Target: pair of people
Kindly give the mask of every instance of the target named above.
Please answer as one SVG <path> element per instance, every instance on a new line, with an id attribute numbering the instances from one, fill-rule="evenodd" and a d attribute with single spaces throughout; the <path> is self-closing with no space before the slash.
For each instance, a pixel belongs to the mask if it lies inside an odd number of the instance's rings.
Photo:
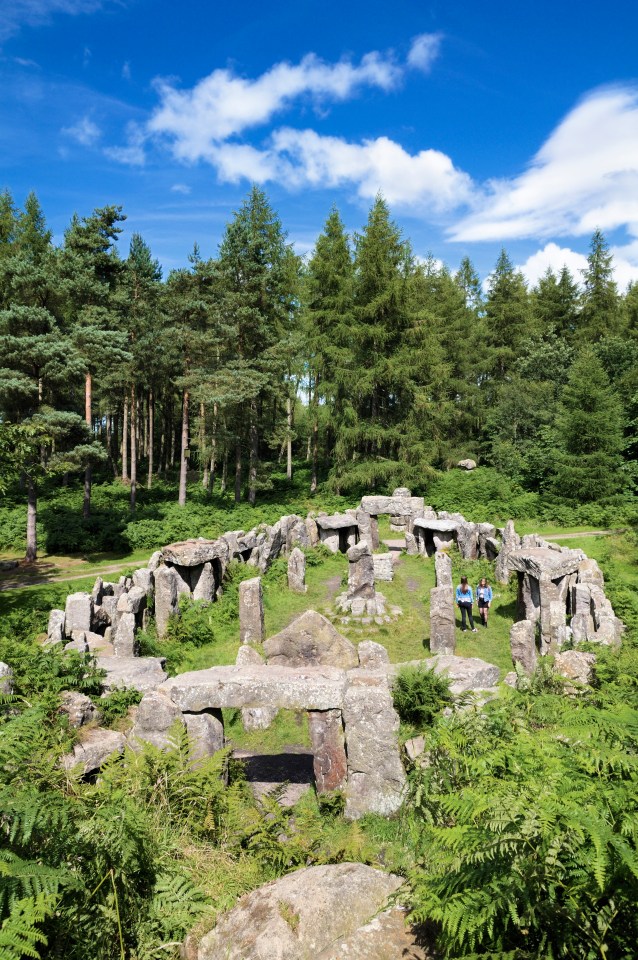
<path id="1" fill-rule="evenodd" d="M 461 612 L 462 628 L 464 632 L 467 628 L 466 622 L 468 618 L 470 627 L 474 633 L 478 632 L 475 626 L 473 614 L 474 592 L 464 575 L 456 589 L 456 602 Z M 481 578 L 476 591 L 480 617 L 483 625 L 487 629 L 489 609 L 492 601 L 492 590 L 486 578 Z"/>

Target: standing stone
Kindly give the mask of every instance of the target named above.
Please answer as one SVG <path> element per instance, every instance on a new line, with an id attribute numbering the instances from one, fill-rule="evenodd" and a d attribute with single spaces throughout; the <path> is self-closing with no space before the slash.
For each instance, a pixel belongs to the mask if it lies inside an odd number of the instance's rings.
<path id="1" fill-rule="evenodd" d="M 13 672 L 10 666 L 4 662 L 0 662 L 0 695 L 4 695 L 7 696 L 12 694 L 13 690 Z"/>
<path id="2" fill-rule="evenodd" d="M 183 714 L 183 719 L 191 744 L 191 760 L 199 761 L 212 756 L 224 747 L 224 726 L 221 710 L 212 710 L 194 714 Z"/>
<path id="3" fill-rule="evenodd" d="M 455 623 L 455 614 L 453 594 L 451 585 L 433 587 L 430 593 L 430 653 L 439 653 L 447 655 L 453 655 L 455 651 L 456 638 Z"/>
<path id="4" fill-rule="evenodd" d="M 149 559 L 147 566 L 149 570 L 154 571 L 158 569 L 161 563 L 162 555 L 162 551 L 158 550 L 153 553 Z"/>
<path id="5" fill-rule="evenodd" d="M 131 586 L 130 590 L 119 597 L 117 604 L 117 610 L 118 614 L 131 613 L 135 615 L 140 614 L 146 605 L 146 593 L 142 587 L 135 586 Z"/>
<path id="6" fill-rule="evenodd" d="M 298 547 L 294 547 L 290 554 L 288 562 L 288 586 L 290 590 L 300 593 L 304 593 L 308 590 L 305 583 L 306 565 L 306 559 L 305 555 Z"/>
<path id="7" fill-rule="evenodd" d="M 260 576 L 241 582 L 239 588 L 239 607 L 240 641 L 244 643 L 262 643 L 264 638 L 264 618 L 262 584 Z"/>
<path id="8" fill-rule="evenodd" d="M 437 587 L 452 587 L 452 561 L 450 555 L 444 551 L 437 551 L 435 554 L 435 578 Z"/>
<path id="9" fill-rule="evenodd" d="M 216 587 L 216 583 L 212 562 L 207 562 L 202 565 L 194 568 L 191 575 L 192 593 L 192 599 L 211 603 L 215 597 Z"/>
<path id="10" fill-rule="evenodd" d="M 129 742 L 134 749 L 140 750 L 139 741 L 143 741 L 161 749 L 167 749 L 174 745 L 169 732 L 177 720 L 182 726 L 184 722 L 181 711 L 164 692 L 153 691 L 144 694 L 138 706 L 135 719 L 135 723 L 129 735 Z"/>
<path id="11" fill-rule="evenodd" d="M 501 548 L 496 560 L 495 573 L 496 580 L 501 583 L 508 583 L 510 572 L 508 564 L 509 554 L 513 551 L 519 549 L 521 541 L 515 530 L 513 520 L 509 519 L 503 531 Z"/>
<path id="12" fill-rule="evenodd" d="M 310 535 L 305 521 L 301 518 L 297 518 L 294 524 L 289 530 L 287 538 L 287 542 L 289 550 L 296 546 L 303 548 L 308 549 L 312 546 Z"/>
<path id="13" fill-rule="evenodd" d="M 474 523 L 465 520 L 459 523 L 456 537 L 458 546 L 462 559 L 467 560 L 475 560 L 478 556 L 478 546 L 479 542 L 478 525 Z"/>
<path id="14" fill-rule="evenodd" d="M 145 568 L 140 568 L 133 573 L 133 585 L 142 589 L 144 592 L 147 598 L 150 598 L 153 592 L 154 579 L 152 571 L 147 567 Z"/>
<path id="15" fill-rule="evenodd" d="M 373 568 L 375 581 L 383 581 L 390 582 L 393 580 L 394 568 L 392 558 L 392 552 L 381 554 L 373 555 Z"/>
<path id="16" fill-rule="evenodd" d="M 360 509 L 356 511 L 355 516 L 359 529 L 360 540 L 367 542 L 372 552 L 379 548 L 379 542 L 378 522 L 376 516 L 373 516 L 364 510 Z"/>
<path id="17" fill-rule="evenodd" d="M 179 594 L 178 585 L 181 579 L 173 567 L 166 565 L 160 565 L 155 572 L 155 618 L 158 637 L 162 638 L 166 633 L 169 617 L 178 611 L 178 598 Z"/>
<path id="18" fill-rule="evenodd" d="M 47 644 L 54 644 L 61 643 L 64 638 L 65 634 L 64 630 L 65 626 L 65 611 L 58 609 L 51 609 L 49 616 L 47 634 Z"/>
<path id="19" fill-rule="evenodd" d="M 94 586 L 92 590 L 92 597 L 94 605 L 98 605 L 101 604 L 103 594 L 104 586 L 103 580 L 99 575 L 96 579 Z"/>
<path id="20" fill-rule="evenodd" d="M 305 521 L 306 527 L 310 541 L 310 545 L 314 547 L 319 541 L 319 533 L 317 523 L 313 517 L 308 516 Z"/>
<path id="21" fill-rule="evenodd" d="M 347 780 L 347 762 L 341 710 L 336 709 L 324 711 L 308 711 L 308 717 L 311 748 L 313 753 L 313 766 L 317 793 L 323 793 L 342 788 Z"/>
<path id="22" fill-rule="evenodd" d="M 91 631 L 93 608 L 93 603 L 91 594 L 80 592 L 69 595 L 66 600 L 65 611 L 65 632 L 67 637 L 70 637 L 74 631 Z"/>
<path id="23" fill-rule="evenodd" d="M 406 785 L 406 777 L 401 760 L 398 744 L 399 718 L 393 706 L 392 696 L 387 681 L 370 672 L 362 671 L 356 676 L 350 675 L 350 682 L 343 701 L 343 717 L 345 730 L 348 772 L 345 815 L 349 819 L 357 819 L 367 813 L 376 813 L 387 816 L 396 812 L 402 804 Z"/>
<path id="24" fill-rule="evenodd" d="M 536 623 L 529 620 L 523 620 L 513 624 L 510 630 L 510 645 L 513 664 L 519 664 L 525 673 L 532 675 L 536 669 L 538 654 L 536 643 Z"/>
<path id="25" fill-rule="evenodd" d="M 136 640 L 135 634 L 136 622 L 134 613 L 130 612 L 121 614 L 114 634 L 113 643 L 115 656 L 124 657 L 130 657 L 137 656 L 139 652 L 139 646 Z"/>
<path id="26" fill-rule="evenodd" d="M 348 597 L 373 598 L 375 594 L 374 581 L 374 564 L 372 554 L 367 543 L 362 542 L 357 545 L 350 547 L 347 552 L 347 556 L 349 563 L 348 588 L 347 593 Z"/>
<path id="27" fill-rule="evenodd" d="M 418 546 L 417 541 L 413 533 L 406 532 L 405 537 L 406 549 L 407 555 L 414 556 L 419 554 L 419 550 Z"/>

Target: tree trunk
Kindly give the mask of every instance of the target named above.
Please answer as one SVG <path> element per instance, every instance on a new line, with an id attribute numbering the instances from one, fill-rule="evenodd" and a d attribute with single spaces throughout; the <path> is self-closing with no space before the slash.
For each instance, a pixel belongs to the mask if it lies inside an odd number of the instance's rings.
<path id="1" fill-rule="evenodd" d="M 258 457 L 258 444 L 257 407 L 255 399 L 250 403 L 250 442 L 249 465 L 248 500 L 253 507 L 256 501 L 257 469 Z"/>
<path id="2" fill-rule="evenodd" d="M 186 491 L 188 460 L 188 437 L 189 415 L 189 391 L 184 389 L 183 398 L 181 441 L 180 473 L 179 482 L 179 487 L 178 504 L 183 507 L 186 502 Z"/>
<path id="3" fill-rule="evenodd" d="M 217 428 L 218 408 L 217 403 L 214 403 L 213 412 L 213 420 L 211 444 L 210 467 L 210 477 L 208 489 L 209 496 L 212 492 L 214 487 L 216 466 L 217 442 L 216 436 L 217 434 Z"/>
<path id="4" fill-rule="evenodd" d="M 312 428 L 312 459 L 311 482 L 310 491 L 313 495 L 317 491 L 318 481 L 317 473 L 318 469 L 318 418 L 315 411 Z"/>
<path id="5" fill-rule="evenodd" d="M 37 489 L 35 480 L 30 476 L 28 478 L 28 487 L 26 545 L 25 562 L 30 563 L 34 562 L 37 558 Z"/>
<path id="6" fill-rule="evenodd" d="M 228 474 L 228 452 L 226 449 L 224 452 L 222 467 L 222 474 L 220 488 L 221 495 L 225 494 L 227 488 Z"/>
<path id="7" fill-rule="evenodd" d="M 293 423 L 292 402 L 290 396 L 287 399 L 287 442 L 286 446 L 287 450 L 287 479 L 292 481 L 292 427 Z"/>
<path id="8" fill-rule="evenodd" d="M 88 519 L 90 515 L 91 487 L 92 487 L 92 468 L 89 463 L 85 468 L 83 507 L 83 518 Z M 90 373 L 87 373 L 85 379 L 85 419 L 90 431 L 92 426 L 92 378 Z"/>
<path id="9" fill-rule="evenodd" d="M 202 486 L 206 492 L 209 486 L 209 459 L 206 449 L 205 426 L 205 406 L 203 402 L 200 402 L 199 411 L 199 457 L 202 468 Z"/>
<path id="10" fill-rule="evenodd" d="M 241 490 L 242 468 L 242 458 L 241 441 L 237 440 L 235 447 L 235 503 L 241 503 Z"/>
<path id="11" fill-rule="evenodd" d="M 137 444 L 138 440 L 137 419 L 137 413 L 138 407 L 136 399 L 136 388 L 134 382 L 131 387 L 131 451 L 130 468 L 131 478 L 130 507 L 131 511 L 135 512 L 136 502 L 137 459 Z"/>
<path id="12" fill-rule="evenodd" d="M 150 490 L 152 485 L 153 467 L 154 443 L 154 400 L 152 388 L 150 389 L 148 399 L 148 464 L 147 487 Z"/>
<path id="13" fill-rule="evenodd" d="M 142 403 L 143 429 L 143 455 L 148 458 L 149 446 L 149 428 L 150 406 L 150 390 L 145 403 Z M 146 415 L 144 415 L 144 405 L 146 409 Z"/>
<path id="14" fill-rule="evenodd" d="M 127 459 L 128 455 L 128 394 L 125 392 L 123 407 L 122 434 L 122 482 L 128 482 L 128 463 Z"/>

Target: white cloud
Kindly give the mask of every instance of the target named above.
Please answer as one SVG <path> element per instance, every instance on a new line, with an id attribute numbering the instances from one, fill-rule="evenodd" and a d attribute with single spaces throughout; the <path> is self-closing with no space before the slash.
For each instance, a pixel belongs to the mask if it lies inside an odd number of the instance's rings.
<path id="1" fill-rule="evenodd" d="M 86 115 L 71 126 L 62 129 L 62 133 L 79 144 L 86 147 L 94 146 L 101 136 L 102 132 L 98 126 Z"/>
<path id="2" fill-rule="evenodd" d="M 436 33 L 432 34 L 428 33 L 424 33 L 413 38 L 407 59 L 408 66 L 426 73 L 430 71 L 434 62 L 439 55 L 442 38 L 442 34 Z"/>
<path id="3" fill-rule="evenodd" d="M 348 99 L 362 86 L 377 87 L 387 91 L 398 84 L 402 72 L 391 57 L 372 52 L 365 55 L 358 65 L 345 60 L 335 64 L 325 63 L 313 54 L 308 54 L 298 64 L 278 63 L 255 80 L 237 76 L 227 69 L 218 69 L 196 84 L 192 89 L 180 90 L 169 80 L 157 80 L 156 85 L 161 101 L 149 120 L 149 133 L 169 138 L 175 155 L 178 159 L 192 161 L 209 158 L 212 148 L 217 144 L 252 127 L 267 123 L 274 115 L 290 105 L 297 98 L 308 95 L 319 101 Z"/>
<path id="4" fill-rule="evenodd" d="M 554 242 L 550 242 L 531 256 L 519 267 L 531 286 L 535 285 L 549 267 L 558 275 L 563 266 L 567 266 L 577 283 L 582 283 L 582 271 L 587 268 L 587 256 L 566 247 L 560 247 Z M 620 290 L 624 291 L 629 283 L 638 280 L 638 242 L 628 245 L 609 248 L 613 258 L 612 264 L 615 280 Z"/>
<path id="5" fill-rule="evenodd" d="M 5 40 L 17 33 L 24 26 L 36 27 L 47 24 L 51 21 L 52 16 L 60 13 L 69 15 L 88 14 L 95 12 L 103 6 L 104 0 L 5 0 L 0 5 L 0 41 Z"/>
<path id="6" fill-rule="evenodd" d="M 123 147 L 109 147 L 104 150 L 105 155 L 111 159 L 124 164 L 132 166 L 144 166 L 146 161 L 145 144 L 147 138 L 143 127 L 135 121 L 130 121 L 127 125 L 127 145 Z"/>
<path id="7" fill-rule="evenodd" d="M 130 62 L 126 61 L 123 65 L 121 71 L 121 75 L 123 79 L 129 81 L 131 78 L 131 71 Z"/>
<path id="8" fill-rule="evenodd" d="M 191 193 L 191 189 L 188 185 L 181 183 L 175 183 L 170 188 L 172 192 L 177 193 L 183 195 L 188 195 Z"/>
<path id="9" fill-rule="evenodd" d="M 450 233 L 454 240 L 473 241 L 591 234 L 597 227 L 608 231 L 623 226 L 638 237 L 638 89 L 634 87 L 615 87 L 596 91 L 575 107 L 559 125 L 533 159 L 528 169 L 515 179 L 489 182 L 484 197 L 477 198 L 475 210 L 456 224 Z"/>

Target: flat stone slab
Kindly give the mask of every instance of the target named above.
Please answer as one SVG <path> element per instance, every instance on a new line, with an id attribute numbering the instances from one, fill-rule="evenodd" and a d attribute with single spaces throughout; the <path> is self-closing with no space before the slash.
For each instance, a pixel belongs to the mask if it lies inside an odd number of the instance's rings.
<path id="1" fill-rule="evenodd" d="M 116 688 L 132 688 L 144 693 L 153 691 L 166 681 L 167 675 L 163 668 L 166 659 L 162 657 L 111 657 L 96 657 L 97 666 L 106 671 L 106 678 L 102 681 L 105 691 L 109 692 Z"/>
<path id="2" fill-rule="evenodd" d="M 449 519 L 426 518 L 416 518 L 412 525 L 416 528 L 441 532 L 454 532 L 458 530 L 459 522 Z"/>
<path id="3" fill-rule="evenodd" d="M 123 733 L 107 729 L 95 728 L 87 731 L 81 742 L 74 746 L 72 753 L 65 755 L 60 762 L 62 767 L 69 772 L 80 765 L 84 775 L 99 769 L 108 758 L 115 753 L 119 755 L 123 753 L 126 741 Z"/>
<path id="4" fill-rule="evenodd" d="M 162 550 L 162 559 L 166 562 L 181 566 L 189 567 L 198 566 L 227 554 L 228 550 L 228 544 L 220 545 L 219 540 L 209 540 L 201 538 L 174 543 L 166 546 Z"/>
<path id="5" fill-rule="evenodd" d="M 508 554 L 507 563 L 510 570 L 528 574 L 537 579 L 547 579 L 554 580 L 576 572 L 584 556 L 581 550 L 570 550 L 558 551 L 548 548 L 539 547 L 535 548 L 526 548 L 514 550 Z"/>
<path id="6" fill-rule="evenodd" d="M 390 514 L 394 516 L 401 516 L 417 513 L 425 509 L 424 501 L 424 497 L 400 496 L 369 495 L 362 497 L 361 504 L 361 509 L 373 516 L 377 516 L 383 514 Z"/>
<path id="7" fill-rule="evenodd" d="M 359 526 L 355 516 L 344 514 L 336 514 L 329 516 L 325 516 L 314 518 L 318 527 L 324 530 L 334 530 L 354 527 Z"/>
<path id="8" fill-rule="evenodd" d="M 403 667 L 413 667 L 431 670 L 438 674 L 445 674 L 451 681 L 450 689 L 454 695 L 474 690 L 483 690 L 491 688 L 499 682 L 500 676 L 500 669 L 495 665 L 478 658 L 467 658 L 454 655 L 438 654 L 428 659 L 388 665 L 387 669 L 390 676 L 395 676 Z"/>
<path id="9" fill-rule="evenodd" d="M 244 666 L 221 666 L 182 674 L 168 680 L 161 688 L 183 711 L 198 712 L 209 709 L 271 706 L 278 709 L 328 710 L 341 707 L 347 683 L 346 671 L 333 667 L 316 667 L 294 668 L 272 665 L 268 666 L 248 665 Z"/>

